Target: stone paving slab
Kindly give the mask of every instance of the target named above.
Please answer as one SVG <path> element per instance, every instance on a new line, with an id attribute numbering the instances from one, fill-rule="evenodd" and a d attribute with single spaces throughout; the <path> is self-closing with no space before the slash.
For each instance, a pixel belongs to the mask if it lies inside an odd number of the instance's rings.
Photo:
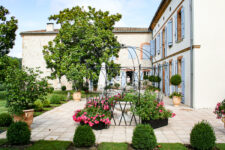
<path id="1" fill-rule="evenodd" d="M 154 130 L 159 143 L 183 143 L 188 144 L 189 142 L 191 129 L 196 123 L 202 120 L 206 120 L 210 122 L 214 129 L 216 134 L 217 139 L 217 143 L 225 143 L 225 131 L 223 123 L 219 120 L 215 116 L 212 109 L 192 109 L 183 105 L 179 107 L 173 107 L 170 100 L 166 99 L 166 107 L 176 113 L 176 117 L 169 119 L 169 125 L 164 127 L 159 128 Z M 39 116 L 34 118 L 34 121 L 32 125 L 32 131 L 31 140 L 35 141 L 43 139 L 46 140 L 53 140 L 72 141 L 75 129 L 79 124 L 73 121 L 72 116 L 75 110 L 84 108 L 85 103 L 84 99 L 80 102 L 70 101 L 62 105 Z M 132 139 L 133 130 L 136 126 L 110 126 L 109 129 L 105 129 L 98 131 L 94 131 L 96 138 L 96 143 L 107 142 L 126 142 L 131 143 Z M 6 138 L 6 131 L 5 133 L 0 134 L 0 138 Z"/>

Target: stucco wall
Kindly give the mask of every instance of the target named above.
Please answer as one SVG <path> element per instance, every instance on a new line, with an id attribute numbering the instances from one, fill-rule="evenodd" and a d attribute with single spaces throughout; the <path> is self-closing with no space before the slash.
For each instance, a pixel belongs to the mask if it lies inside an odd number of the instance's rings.
<path id="1" fill-rule="evenodd" d="M 22 64 L 27 67 L 32 68 L 40 67 L 40 70 L 43 71 L 43 77 L 45 76 L 49 76 L 52 70 L 46 69 L 46 64 L 44 59 L 43 56 L 42 49 L 43 51 L 43 46 L 47 45 L 49 41 L 53 40 L 55 36 L 55 34 L 35 34 L 37 35 L 31 34 L 33 35 L 24 35 L 22 36 L 23 42 L 22 53 Z M 141 54 L 140 49 L 141 44 L 145 43 L 149 43 L 151 37 L 150 33 L 115 33 L 115 36 L 117 36 L 120 43 L 129 46 L 140 47 L 138 48 L 137 48 L 136 52 L 139 58 Z M 128 59 L 128 50 L 126 49 L 122 49 L 119 53 L 119 58 L 115 60 L 115 63 L 118 63 L 122 65 L 120 66 L 127 67 L 136 67 L 138 66 L 137 59 L 134 60 L 134 65 L 131 59 Z M 150 67 L 151 65 L 150 61 L 148 60 L 141 60 L 140 58 L 140 63 L 141 63 L 143 67 Z M 62 85 L 68 86 L 67 87 L 67 89 L 71 89 L 72 87 L 70 83 L 69 84 L 64 76 L 62 79 Z M 49 83 L 53 85 L 56 88 L 58 84 L 58 80 L 49 80 Z"/>
<path id="2" fill-rule="evenodd" d="M 225 0 L 218 0 L 214 1 L 210 0 L 193 0 L 194 4 L 194 44 L 200 45 L 202 47 L 199 49 L 195 49 L 194 52 L 194 108 L 211 107 L 215 107 L 216 103 L 223 100 L 225 97 L 225 72 L 224 68 L 225 62 L 225 52 L 224 48 L 225 38 L 225 20 L 224 16 L 225 12 L 224 5 L 225 7 Z"/>

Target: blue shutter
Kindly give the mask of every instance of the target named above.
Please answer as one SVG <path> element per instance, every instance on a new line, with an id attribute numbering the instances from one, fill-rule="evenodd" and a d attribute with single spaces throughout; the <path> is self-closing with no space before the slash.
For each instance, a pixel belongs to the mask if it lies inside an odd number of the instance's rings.
<path id="1" fill-rule="evenodd" d="M 184 39 L 185 35 L 185 18 L 184 7 L 182 7 L 181 12 L 181 29 L 182 39 Z"/>
<path id="2" fill-rule="evenodd" d="M 136 57 L 136 49 L 133 47 L 128 47 L 128 58 L 131 59 L 135 59 Z"/>
<path id="3" fill-rule="evenodd" d="M 155 76 L 158 76 L 158 66 L 156 66 Z M 156 82 L 155 84 L 157 88 L 158 84 L 158 83 Z"/>
<path id="4" fill-rule="evenodd" d="M 161 41 L 160 39 L 161 43 L 161 45 L 160 43 L 161 47 L 161 58 L 163 58 L 163 30 L 161 33 Z"/>
<path id="5" fill-rule="evenodd" d="M 169 63 L 167 63 L 167 69 L 166 73 L 167 77 L 166 75 L 167 82 L 166 86 L 167 84 L 167 96 L 171 95 L 170 94 L 170 85 L 169 72 L 170 74 L 169 69 Z"/>
<path id="6" fill-rule="evenodd" d="M 158 35 L 158 56 L 160 53 L 160 32 Z"/>
<path id="7" fill-rule="evenodd" d="M 150 59 L 150 53 L 151 53 L 150 49 L 150 45 L 143 45 L 142 52 L 143 50 L 143 55 L 142 59 Z"/>
<path id="8" fill-rule="evenodd" d="M 150 44 L 151 50 L 151 56 L 155 56 L 155 40 L 151 40 Z"/>
<path id="9" fill-rule="evenodd" d="M 172 75 L 175 75 L 174 62 L 173 60 L 172 63 Z M 175 90 L 175 87 L 172 85 L 171 84 L 172 88 L 172 94 Z"/>
<path id="10" fill-rule="evenodd" d="M 175 26 L 175 40 L 177 43 L 178 39 L 177 28 L 177 15 L 176 13 L 174 18 Z"/>
<path id="11" fill-rule="evenodd" d="M 168 25 L 167 30 L 167 34 L 168 46 L 172 46 L 173 44 L 173 35 L 172 30 L 173 32 L 173 25 L 172 27 L 173 23 L 172 25 L 172 20 L 169 21 L 167 27 Z"/>
<path id="12" fill-rule="evenodd" d="M 179 61 L 175 60 L 175 74 L 178 74 L 178 62 Z M 176 92 L 178 92 L 178 86 L 176 86 Z"/>
<path id="13" fill-rule="evenodd" d="M 153 56 L 153 46 L 152 48 L 153 44 L 153 40 L 150 40 L 150 56 Z"/>
<path id="14" fill-rule="evenodd" d="M 167 27 L 165 27 L 165 57 L 167 57 Z"/>
<path id="15" fill-rule="evenodd" d="M 160 77 L 161 79 L 160 84 L 160 88 L 162 91 L 162 87 L 163 85 L 162 86 L 163 82 L 162 79 L 163 81 L 163 64 L 160 68 Z"/>
<path id="16" fill-rule="evenodd" d="M 184 56 L 181 61 L 181 72 L 182 70 L 181 74 L 182 73 L 181 77 L 182 79 L 182 84 L 181 82 L 182 86 L 181 84 L 182 88 L 182 103 L 185 103 L 185 61 Z"/>
<path id="17" fill-rule="evenodd" d="M 156 37 L 156 55 L 158 55 L 158 34 Z"/>
<path id="18" fill-rule="evenodd" d="M 125 71 L 121 71 L 121 87 L 124 88 L 125 88 L 126 84 L 126 72 Z"/>

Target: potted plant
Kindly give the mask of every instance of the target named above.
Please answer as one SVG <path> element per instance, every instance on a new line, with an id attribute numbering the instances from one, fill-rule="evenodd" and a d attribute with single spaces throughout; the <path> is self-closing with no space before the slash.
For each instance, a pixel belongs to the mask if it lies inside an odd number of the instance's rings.
<path id="1" fill-rule="evenodd" d="M 156 101 L 156 95 L 153 95 L 147 91 L 146 91 L 141 97 L 140 101 L 136 100 L 134 100 L 135 106 L 132 106 L 132 112 L 137 115 L 140 116 L 142 124 L 150 124 L 154 129 L 157 128 L 168 125 L 168 118 L 174 117 L 176 115 L 170 111 L 165 109 L 164 104 L 165 103 Z"/>
<path id="2" fill-rule="evenodd" d="M 83 86 L 83 80 L 79 80 L 81 81 L 78 80 L 76 81 L 74 81 L 73 84 L 73 88 L 75 91 L 73 94 L 73 100 L 78 101 L 80 101 L 82 97 L 81 91 Z"/>
<path id="3" fill-rule="evenodd" d="M 91 127 L 96 130 L 100 130 L 103 129 L 108 128 L 111 123 L 111 115 L 110 106 L 108 101 L 104 99 L 100 100 L 92 100 L 88 102 L 87 103 L 84 109 L 80 110 L 76 110 L 74 115 L 73 116 L 73 120 L 80 123 L 82 125 L 86 124 L 90 126 Z"/>
<path id="4" fill-rule="evenodd" d="M 182 97 L 181 93 L 175 92 L 173 92 L 170 96 L 173 100 L 174 107 L 175 105 L 176 107 L 180 105 L 181 101 L 181 97 Z M 181 76 L 178 74 L 174 75 L 173 75 L 170 80 L 170 83 L 175 86 L 179 86 L 181 82 Z"/>
<path id="5" fill-rule="evenodd" d="M 225 100 L 221 101 L 223 102 L 217 103 L 215 110 L 214 109 L 214 113 L 217 115 L 217 119 L 221 119 L 224 124 L 224 129 L 225 127 Z"/>
<path id="6" fill-rule="evenodd" d="M 149 76 L 149 81 L 153 84 L 151 85 L 155 86 L 155 77 L 156 76 L 153 75 Z"/>
<path id="7" fill-rule="evenodd" d="M 9 69 L 6 74 L 7 74 L 6 80 L 4 81 L 8 84 L 6 84 L 7 98 L 6 96 L 8 109 L 14 116 L 14 121 L 22 121 L 26 122 L 29 126 L 32 124 L 33 120 L 34 107 L 35 107 L 34 103 L 36 100 L 40 100 L 43 102 L 45 99 L 47 94 L 53 91 L 52 90 L 49 86 L 46 78 L 42 78 L 39 76 L 42 72 L 41 71 L 32 69 L 26 68 L 23 69 Z"/>

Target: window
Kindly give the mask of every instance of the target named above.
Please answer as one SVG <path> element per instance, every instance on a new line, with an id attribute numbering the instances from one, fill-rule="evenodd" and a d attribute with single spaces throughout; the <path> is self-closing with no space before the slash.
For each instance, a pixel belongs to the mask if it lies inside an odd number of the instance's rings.
<path id="1" fill-rule="evenodd" d="M 184 17 L 184 9 L 182 6 L 177 12 L 176 16 L 175 17 L 175 30 L 176 28 L 175 32 L 176 42 L 178 42 L 182 40 L 183 38 L 184 40 L 185 31 L 184 24 L 185 26 L 184 20 L 185 22 Z"/>
<path id="2" fill-rule="evenodd" d="M 148 44 L 146 44 L 141 47 L 142 53 L 142 59 L 150 59 L 150 45 Z"/>
<path id="3" fill-rule="evenodd" d="M 128 50 L 128 58 L 131 59 L 135 59 L 136 57 L 136 51 L 135 47 L 129 47 Z"/>
<path id="4" fill-rule="evenodd" d="M 181 37 L 181 9 L 180 9 L 177 14 L 177 38 L 179 42 L 182 38 Z"/>

